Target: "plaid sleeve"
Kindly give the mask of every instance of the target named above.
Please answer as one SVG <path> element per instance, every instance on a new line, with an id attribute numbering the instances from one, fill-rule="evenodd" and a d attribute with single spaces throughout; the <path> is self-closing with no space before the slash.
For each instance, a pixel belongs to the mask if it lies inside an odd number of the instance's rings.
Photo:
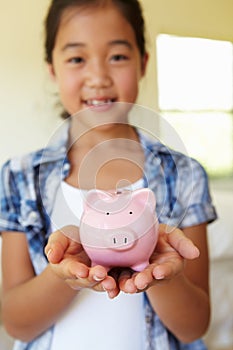
<path id="1" fill-rule="evenodd" d="M 10 161 L 7 161 L 2 167 L 0 171 L 0 231 L 24 231 L 24 229 L 21 225 L 19 221 L 20 211 L 20 204 L 21 200 L 19 192 L 17 189 L 17 185 L 15 180 L 14 175 L 10 168 Z"/>
<path id="2" fill-rule="evenodd" d="M 181 204 L 184 209 L 184 213 L 182 221 L 180 224 L 180 227 L 185 227 L 197 225 L 203 223 L 209 223 L 215 220 L 217 217 L 215 209 L 212 203 L 212 200 L 210 194 L 207 175 L 203 167 L 195 160 L 191 160 L 191 170 L 188 174 L 184 173 L 180 178 L 182 185 L 180 183 L 181 193 Z"/>

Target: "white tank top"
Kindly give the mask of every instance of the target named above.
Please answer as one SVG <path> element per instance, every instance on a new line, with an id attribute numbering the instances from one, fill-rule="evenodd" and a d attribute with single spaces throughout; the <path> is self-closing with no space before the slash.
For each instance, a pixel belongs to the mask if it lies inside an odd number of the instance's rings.
<path id="1" fill-rule="evenodd" d="M 138 350 L 142 350 L 142 330 L 143 324 L 142 320 L 143 314 L 142 309 L 143 297 L 142 293 L 132 295 L 121 293 L 113 300 L 109 299 L 105 293 L 96 292 L 88 289 L 84 289 L 78 293 L 76 297 L 72 303 L 55 325 L 51 350 Z M 66 225 L 74 225 L 79 226 L 80 219 L 83 208 L 83 196 L 85 196 L 86 191 L 75 188 L 64 182 L 62 182 L 57 194 L 52 215 L 52 225 L 54 231 Z M 144 182 L 140 180 L 131 186 L 131 189 L 141 188 Z"/>

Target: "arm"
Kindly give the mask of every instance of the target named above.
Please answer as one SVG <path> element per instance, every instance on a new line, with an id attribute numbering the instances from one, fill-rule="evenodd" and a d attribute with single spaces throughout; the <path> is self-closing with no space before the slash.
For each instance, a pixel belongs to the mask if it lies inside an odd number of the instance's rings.
<path id="1" fill-rule="evenodd" d="M 145 290 L 152 306 L 162 321 L 171 332 L 179 339 L 183 342 L 190 342 L 202 336 L 206 330 L 209 322 L 210 312 L 208 278 L 208 251 L 206 233 L 206 224 L 183 229 L 184 235 L 180 229 L 173 229 L 172 233 L 166 234 L 166 225 L 160 225 L 160 231 L 159 240 L 154 253 L 151 258 L 151 264 L 144 271 L 135 274 L 131 277 L 127 274 L 120 278 L 120 288 L 125 291 L 133 293 L 140 290 Z M 195 245 L 202 254 L 198 255 Z"/>
<path id="2" fill-rule="evenodd" d="M 206 224 L 196 226 L 184 229 L 183 231 L 187 237 L 191 239 L 201 252 L 200 256 L 194 260 L 186 260 L 183 271 L 178 274 L 168 283 L 161 284 L 148 289 L 147 294 L 152 306 L 156 311 L 163 322 L 177 337 L 179 339 L 184 342 L 190 342 L 202 336 L 207 329 L 209 323 L 210 313 L 209 288 L 208 283 L 208 252 L 206 234 Z"/>
<path id="3" fill-rule="evenodd" d="M 26 342 L 30 341 L 51 326 L 74 297 L 78 293 L 68 287 L 68 285 L 54 274 L 49 265 L 40 275 L 35 276 L 34 270 L 29 255 L 26 237 L 23 233 L 9 232 L 6 233 L 2 232 L 2 267 L 3 287 L 2 310 L 2 314 L 4 325 L 9 333 L 14 337 Z"/>
<path id="4" fill-rule="evenodd" d="M 102 287 L 102 281 L 95 281 L 93 276 L 100 274 L 103 279 L 105 277 L 103 269 L 89 269 L 87 265 L 87 259 L 80 250 L 80 245 L 76 244 L 58 232 L 51 235 L 51 246 L 48 245 L 48 250 L 54 248 L 50 255 L 52 260 L 57 260 L 62 256 L 66 255 L 61 264 L 49 264 L 41 274 L 36 276 L 30 259 L 26 237 L 24 233 L 10 232 L 2 232 L 2 266 L 3 288 L 2 310 L 3 322 L 9 334 L 16 338 L 26 342 L 32 341 L 36 337 L 53 325 L 66 308 L 77 294 L 77 290 L 83 287 L 94 288 L 102 291 L 105 282 L 105 289 L 112 288 L 113 279 L 104 281 Z M 53 244 L 54 236 L 58 241 L 57 246 Z M 75 257 L 81 254 L 80 263 Z"/>

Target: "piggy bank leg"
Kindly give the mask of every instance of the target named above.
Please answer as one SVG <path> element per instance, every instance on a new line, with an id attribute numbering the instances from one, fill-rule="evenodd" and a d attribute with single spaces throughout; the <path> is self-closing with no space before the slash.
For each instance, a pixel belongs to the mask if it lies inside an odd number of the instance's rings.
<path id="1" fill-rule="evenodd" d="M 143 270 L 149 265 L 149 261 L 145 261 L 140 263 L 139 263 L 132 266 L 131 267 L 134 271 L 139 272 Z"/>

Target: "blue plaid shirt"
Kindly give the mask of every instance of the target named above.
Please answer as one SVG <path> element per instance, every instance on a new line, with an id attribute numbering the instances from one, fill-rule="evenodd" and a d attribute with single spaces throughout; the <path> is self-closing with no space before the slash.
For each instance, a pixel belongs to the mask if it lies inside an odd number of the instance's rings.
<path id="1" fill-rule="evenodd" d="M 40 274 L 47 265 L 47 260 L 44 254 L 44 247 L 51 232 L 51 226 L 50 219 L 59 183 L 69 174 L 70 166 L 67 156 L 67 149 L 69 130 L 69 123 L 65 122 L 63 126 L 57 134 L 52 137 L 47 147 L 36 152 L 20 157 L 12 159 L 3 165 L 0 175 L 0 203 L 1 207 L 0 222 L 0 231 L 15 231 L 24 232 L 28 239 L 30 255 L 36 274 Z M 138 131 L 140 141 L 145 153 L 144 182 L 144 187 L 149 187 L 154 191 L 157 203 L 156 208 L 159 221 L 165 223 L 182 228 L 212 221 L 217 217 L 209 194 L 207 177 L 205 172 L 199 163 L 148 138 Z M 165 327 L 151 307 L 145 293 L 144 302 L 144 345 L 143 350 L 206 350 L 205 346 L 201 340 L 188 344 L 181 344 Z M 53 335 L 53 327 L 30 343 L 15 342 L 14 350 L 49 350 Z"/>

